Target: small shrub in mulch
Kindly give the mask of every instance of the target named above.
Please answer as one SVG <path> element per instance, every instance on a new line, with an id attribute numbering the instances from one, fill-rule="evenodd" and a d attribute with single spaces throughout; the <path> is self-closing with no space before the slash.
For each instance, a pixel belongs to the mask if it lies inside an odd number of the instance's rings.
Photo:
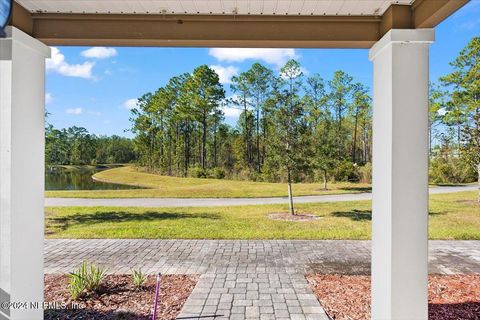
<path id="1" fill-rule="evenodd" d="M 117 319 L 132 320 L 146 320 L 151 318 L 151 311 L 154 299 L 156 276 L 148 276 L 140 291 L 133 283 L 131 275 L 107 275 L 104 280 L 100 289 L 72 302 L 68 287 L 69 280 L 67 275 L 46 275 L 44 295 L 47 303 L 65 304 L 67 309 L 47 309 L 44 313 L 45 320 L 78 320 L 82 319 L 109 320 Z M 158 312 L 158 319 L 175 319 L 197 282 L 197 276 L 177 275 L 166 275 L 161 277 Z M 79 309 L 71 309 L 75 304 Z"/>
<path id="2" fill-rule="evenodd" d="M 320 219 L 320 217 L 311 214 L 303 213 L 298 213 L 294 215 L 291 214 L 287 212 L 280 212 L 278 213 L 272 213 L 268 215 L 269 218 L 273 220 L 287 221 L 298 222 L 305 222 L 312 221 Z"/>
<path id="3" fill-rule="evenodd" d="M 307 276 L 309 283 L 328 315 L 335 320 L 370 320 L 370 276 L 324 275 L 313 274 Z M 471 275 L 433 275 L 429 276 L 428 295 L 429 304 L 428 309 L 429 320 L 480 320 L 480 274 Z"/>

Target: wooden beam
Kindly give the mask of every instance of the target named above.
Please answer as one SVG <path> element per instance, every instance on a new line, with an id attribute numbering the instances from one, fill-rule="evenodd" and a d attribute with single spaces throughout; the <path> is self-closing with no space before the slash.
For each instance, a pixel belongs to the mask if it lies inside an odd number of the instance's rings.
<path id="1" fill-rule="evenodd" d="M 306 16 L 299 17 L 289 16 L 213 16 L 191 15 L 95 14 L 33 14 L 35 25 L 33 36 L 49 45 L 80 45 L 84 46 L 95 45 L 122 46 L 192 46 L 215 47 L 335 47 L 369 48 L 379 38 L 378 29 L 381 19 L 377 17 L 338 17 L 322 16 L 318 17 Z"/>
<path id="2" fill-rule="evenodd" d="M 411 7 L 408 5 L 404 5 L 392 4 L 386 11 L 383 15 L 380 26 L 380 36 L 382 36 L 392 29 L 409 29 L 413 28 L 413 20 Z"/>
<path id="3" fill-rule="evenodd" d="M 470 0 L 416 0 L 411 6 L 392 4 L 382 16 L 281 16 L 243 15 L 194 15 L 154 14 L 82 14 L 60 13 L 31 13 L 15 2 L 13 12 L 12 25 L 49 45 L 111 46 L 228 47 L 261 47 L 348 48 L 369 48 L 387 32 L 392 29 L 433 28 Z"/>
<path id="4" fill-rule="evenodd" d="M 16 27 L 26 33 L 30 35 L 32 35 L 33 31 L 33 26 L 34 24 L 31 13 L 23 7 L 16 2 L 14 0 L 12 10 L 12 15 L 11 19 L 10 24 Z"/>
<path id="5" fill-rule="evenodd" d="M 413 28 L 432 28 L 436 26 L 455 12 L 468 2 L 470 0 L 417 0 L 412 4 L 413 12 Z"/>

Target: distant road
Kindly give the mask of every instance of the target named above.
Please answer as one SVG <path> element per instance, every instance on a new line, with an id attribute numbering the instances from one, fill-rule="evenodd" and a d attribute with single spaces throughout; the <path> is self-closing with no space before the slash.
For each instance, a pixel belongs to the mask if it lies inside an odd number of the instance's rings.
<path id="1" fill-rule="evenodd" d="M 216 206 L 234 206 L 251 205 L 274 204 L 288 204 L 288 197 L 272 197 L 270 198 L 122 198 L 100 199 L 72 198 L 45 198 L 45 206 L 50 207 L 66 207 L 75 206 L 90 207 L 99 206 L 122 207 L 193 207 Z M 296 203 L 336 202 L 341 202 L 365 200 L 371 200 L 373 194 L 369 193 L 359 193 L 355 194 L 322 195 L 294 197 Z M 479 189 L 476 185 L 468 185 L 466 186 L 454 186 L 436 187 L 430 188 L 430 194 L 437 194 L 452 193 L 464 191 L 474 191 Z"/>

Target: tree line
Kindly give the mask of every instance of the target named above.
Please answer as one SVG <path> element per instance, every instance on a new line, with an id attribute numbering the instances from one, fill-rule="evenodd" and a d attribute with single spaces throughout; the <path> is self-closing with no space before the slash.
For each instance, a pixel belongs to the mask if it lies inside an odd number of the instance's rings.
<path id="1" fill-rule="evenodd" d="M 474 182 L 477 178 L 480 186 L 480 37 L 474 37 L 461 51 L 455 60 L 451 62 L 452 72 L 439 78 L 438 83 L 431 85 L 430 96 L 430 139 L 431 143 L 430 152 L 431 156 L 430 167 L 430 180 L 437 183 Z"/>
<path id="2" fill-rule="evenodd" d="M 149 171 L 167 175 L 242 179 L 281 182 L 322 182 L 325 189 L 329 180 L 370 181 L 371 174 L 372 103 L 368 88 L 343 71 L 336 71 L 327 82 L 320 74 L 305 75 L 298 61 L 290 60 L 277 72 L 259 63 L 253 64 L 250 69 L 230 79 L 233 97 L 228 97 L 215 71 L 203 64 L 191 72 L 172 77 L 166 85 L 139 98 L 131 117 L 134 140 L 117 136 L 95 136 L 79 126 L 56 130 L 51 124 L 46 127 L 46 164 L 83 164 L 136 162 Z M 430 180 L 435 183 L 451 183 L 480 181 L 480 86 L 479 65 L 480 37 L 474 37 L 451 64 L 452 72 L 440 78 L 437 83 L 430 86 Z M 234 126 L 225 123 L 225 107 L 238 109 L 241 114 Z"/>
<path id="3" fill-rule="evenodd" d="M 45 132 L 45 161 L 47 165 L 53 165 L 57 164 L 68 165 L 93 165 L 100 164 L 129 163 L 134 161 L 138 158 L 134 147 L 133 140 L 115 135 L 111 136 L 99 136 L 89 133 L 87 129 L 74 126 L 62 129 L 57 129 L 48 123 Z"/>
<path id="4" fill-rule="evenodd" d="M 231 90 L 234 95 L 228 98 L 217 74 L 209 66 L 201 65 L 191 72 L 173 77 L 155 92 L 146 94 L 139 98 L 137 107 L 132 110 L 132 131 L 135 135 L 134 141 L 141 165 L 152 171 L 167 175 L 184 176 L 247 179 L 259 181 L 322 181 L 326 189 L 329 179 L 357 181 L 370 175 L 371 143 L 371 99 L 365 86 L 343 71 L 336 71 L 328 82 L 319 74 L 305 75 L 301 66 L 296 60 L 290 60 L 277 72 L 259 63 L 253 64 L 250 69 L 231 79 Z M 240 115 L 235 127 L 226 124 L 223 110 L 227 107 L 239 109 Z"/>

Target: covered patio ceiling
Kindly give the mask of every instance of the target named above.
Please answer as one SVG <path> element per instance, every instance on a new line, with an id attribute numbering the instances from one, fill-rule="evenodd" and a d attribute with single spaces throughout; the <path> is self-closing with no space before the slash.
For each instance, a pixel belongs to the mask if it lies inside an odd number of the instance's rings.
<path id="1" fill-rule="evenodd" d="M 15 0 L 11 24 L 48 45 L 67 45 L 152 46 L 254 47 L 312 47 L 369 48 L 391 29 L 433 28 L 469 0 L 262 0 Z"/>
<path id="2" fill-rule="evenodd" d="M 163 14 L 206 14 L 273 15 L 382 15 L 392 3 L 408 5 L 412 4 L 413 0 L 401 0 L 397 1 L 385 0 L 365 0 L 361 1 L 355 0 L 141 0 L 137 1 L 131 0 L 79 0 L 75 1 L 55 0 L 19 0 L 18 2 L 28 10 L 32 12 L 44 12 L 56 13 L 60 12 L 83 13 L 130 13 L 147 14 L 152 13 Z"/>

